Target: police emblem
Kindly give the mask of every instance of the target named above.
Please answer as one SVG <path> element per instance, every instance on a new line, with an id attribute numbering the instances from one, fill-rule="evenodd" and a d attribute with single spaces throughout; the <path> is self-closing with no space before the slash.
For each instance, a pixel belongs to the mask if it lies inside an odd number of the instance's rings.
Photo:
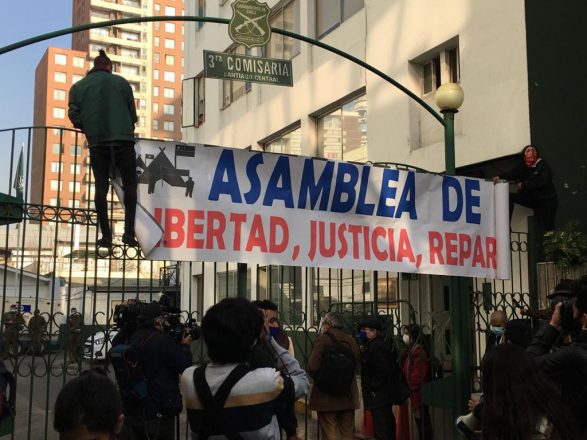
<path id="1" fill-rule="evenodd" d="M 270 9 L 267 3 L 262 3 L 256 0 L 237 0 L 231 4 L 233 12 L 229 25 L 229 34 L 231 39 L 236 43 L 243 44 L 248 48 L 267 45 L 271 38 L 271 29 L 269 23 L 269 19 Z"/>

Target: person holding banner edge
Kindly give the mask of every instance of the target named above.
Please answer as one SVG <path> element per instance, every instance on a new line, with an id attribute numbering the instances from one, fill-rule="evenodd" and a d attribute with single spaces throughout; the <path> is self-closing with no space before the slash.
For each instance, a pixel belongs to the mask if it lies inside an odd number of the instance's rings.
<path id="1" fill-rule="evenodd" d="M 107 211 L 107 195 L 111 168 L 117 166 L 122 179 L 124 194 L 125 220 L 125 231 L 121 241 L 128 246 L 138 246 L 134 228 L 137 198 L 137 184 L 134 127 L 138 119 L 134 99 L 133 90 L 127 80 L 120 76 L 112 74 L 112 62 L 101 48 L 98 55 L 94 60 L 93 67 L 84 78 L 72 86 L 69 93 L 69 101 L 68 116 L 75 128 L 82 130 L 86 137 L 90 151 L 90 159 L 95 181 L 94 201 L 102 237 L 95 243 L 99 247 L 112 247 L 112 234 Z"/>

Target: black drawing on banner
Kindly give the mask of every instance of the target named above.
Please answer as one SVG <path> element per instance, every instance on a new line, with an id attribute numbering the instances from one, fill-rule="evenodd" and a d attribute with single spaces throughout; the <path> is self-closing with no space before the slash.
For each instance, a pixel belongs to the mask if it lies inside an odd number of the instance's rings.
<path id="1" fill-rule="evenodd" d="M 159 152 L 156 156 L 153 154 L 146 154 L 144 159 L 139 156 L 136 163 L 137 169 L 138 183 L 148 185 L 148 194 L 154 194 L 158 181 L 164 182 L 173 187 L 186 187 L 185 196 L 191 198 L 192 196 L 195 183 L 190 174 L 190 169 L 177 169 L 177 157 L 195 157 L 195 146 L 176 144 L 175 151 L 174 164 L 173 165 L 165 153 L 165 147 L 159 147 Z"/>

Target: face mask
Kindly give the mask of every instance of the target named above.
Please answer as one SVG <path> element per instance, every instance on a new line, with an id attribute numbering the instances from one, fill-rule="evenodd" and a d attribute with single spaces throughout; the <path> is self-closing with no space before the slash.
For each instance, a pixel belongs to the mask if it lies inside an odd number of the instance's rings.
<path id="1" fill-rule="evenodd" d="M 364 331 L 360 331 L 359 333 L 359 337 L 362 343 L 362 344 L 366 344 L 368 341 L 368 337 L 366 332 Z"/>
<path id="2" fill-rule="evenodd" d="M 405 345 L 410 345 L 411 340 L 409 335 L 405 334 L 402 337 L 402 339 Z"/>
<path id="3" fill-rule="evenodd" d="M 500 337 L 503 335 L 504 329 L 505 328 L 501 327 L 490 326 L 490 331 L 495 335 L 498 337 Z"/>
<path id="4" fill-rule="evenodd" d="M 528 148 L 524 153 L 524 163 L 526 167 L 531 167 L 535 164 L 538 159 L 538 155 L 536 150 L 533 148 Z"/>
<path id="5" fill-rule="evenodd" d="M 278 327 L 269 327 L 269 332 L 270 336 L 274 337 L 275 338 L 279 334 L 280 328 Z"/>

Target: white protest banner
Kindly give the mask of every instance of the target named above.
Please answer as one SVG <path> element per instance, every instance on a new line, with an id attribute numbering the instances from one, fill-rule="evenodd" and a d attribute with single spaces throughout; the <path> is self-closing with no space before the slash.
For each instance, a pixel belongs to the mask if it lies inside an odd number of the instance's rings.
<path id="1" fill-rule="evenodd" d="M 142 215 L 137 217 L 137 235 L 147 258 L 187 261 L 219 261 L 406 272 L 505 279 L 510 277 L 509 231 L 507 186 L 473 178 L 439 175 L 350 163 L 208 146 L 141 139 L 137 144 L 139 176 L 139 202 Z"/>

